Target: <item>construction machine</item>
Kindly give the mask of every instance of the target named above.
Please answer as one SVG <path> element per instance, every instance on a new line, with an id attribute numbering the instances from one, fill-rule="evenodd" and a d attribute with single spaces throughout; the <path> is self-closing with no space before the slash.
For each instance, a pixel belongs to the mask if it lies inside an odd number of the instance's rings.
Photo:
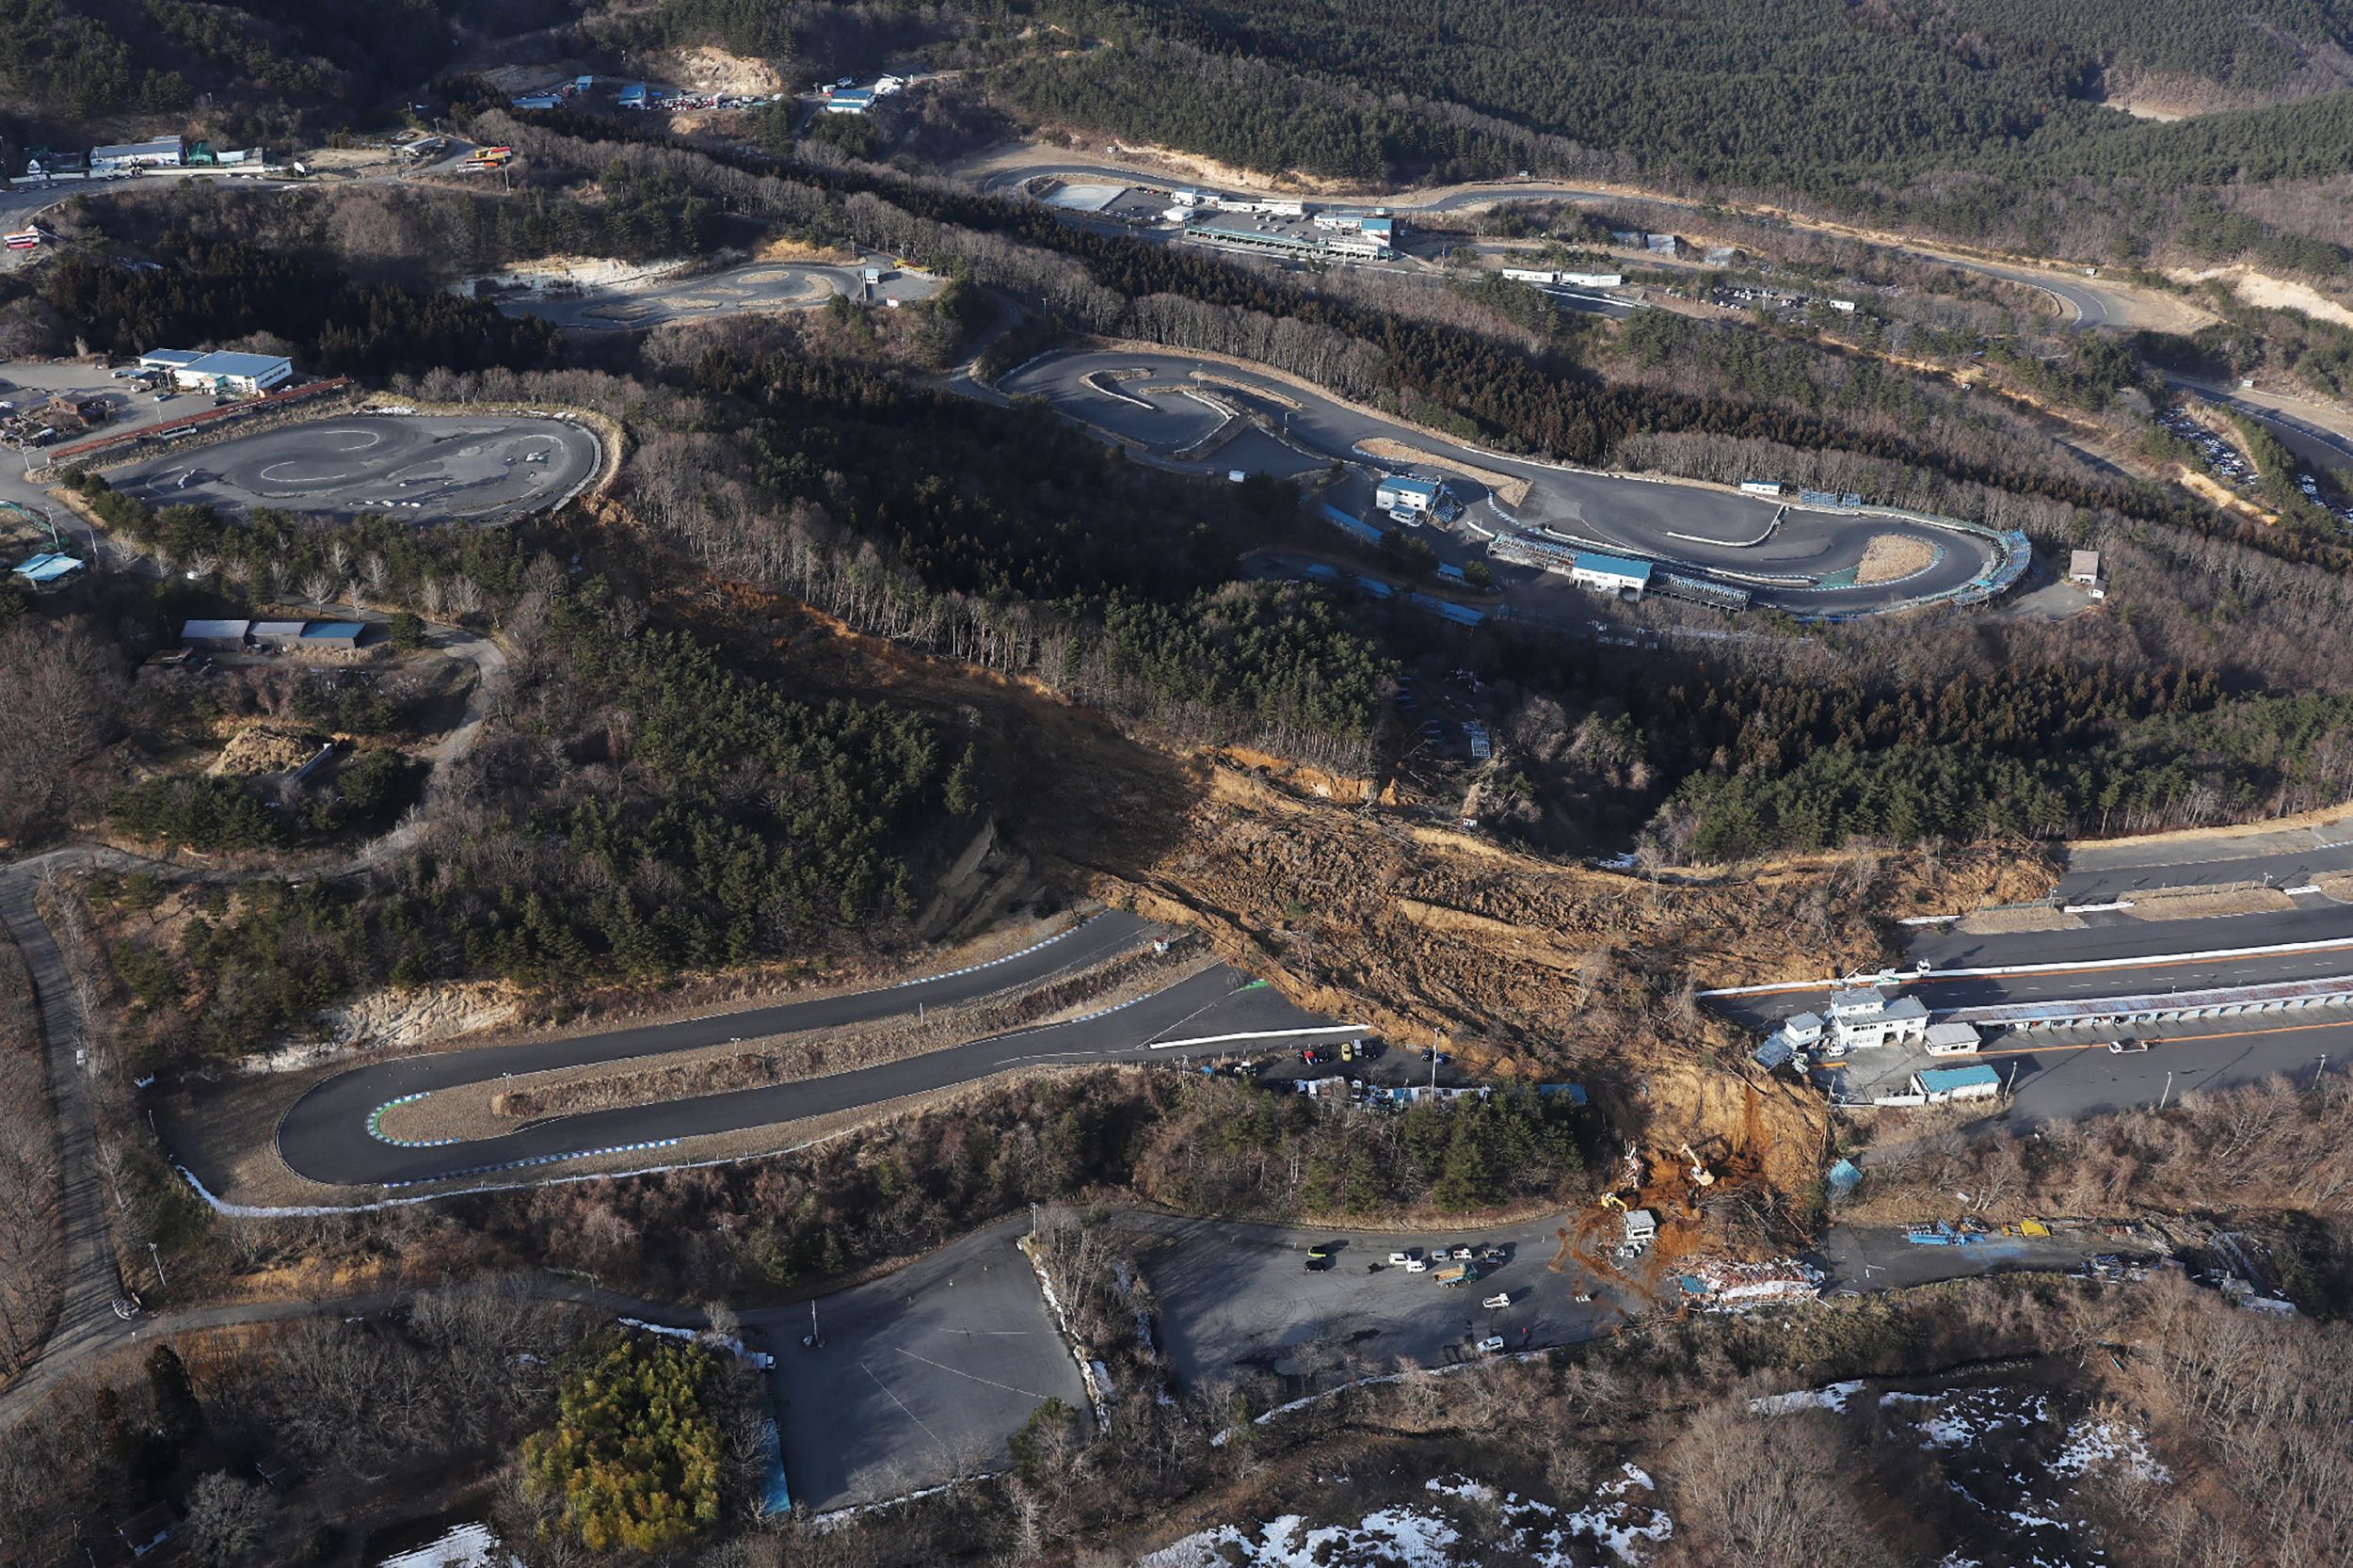
<path id="1" fill-rule="evenodd" d="M 1695 1187 L 1705 1189 L 1712 1186 L 1716 1179 L 1689 1144 L 1679 1145 L 1678 1154 L 1691 1161 L 1688 1174 L 1689 1178 Z"/>

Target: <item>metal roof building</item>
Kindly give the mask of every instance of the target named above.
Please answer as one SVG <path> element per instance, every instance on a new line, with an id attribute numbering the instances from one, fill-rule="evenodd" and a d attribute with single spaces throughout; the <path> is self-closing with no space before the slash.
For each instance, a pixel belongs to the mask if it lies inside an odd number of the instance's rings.
<path id="1" fill-rule="evenodd" d="M 172 136 L 136 143 L 91 148 L 89 155 L 90 166 L 95 169 L 146 167 L 179 167 L 185 162 L 184 143 L 183 137 Z"/>
<path id="2" fill-rule="evenodd" d="M 364 623 L 354 621 L 324 621 L 309 623 L 301 632 L 299 647 L 305 649 L 322 648 L 351 649 L 356 648 L 366 628 Z"/>
<path id="3" fill-rule="evenodd" d="M 36 588 L 48 588 L 61 585 L 79 575 L 85 569 L 85 563 L 75 557 L 58 552 L 43 552 L 15 566 L 12 574 L 22 578 Z"/>
<path id="4" fill-rule="evenodd" d="M 871 109 L 875 100 L 875 88 L 839 88 L 825 98 L 824 104 L 824 111 L 830 113 L 862 114 Z"/>
<path id="5" fill-rule="evenodd" d="M 256 643 L 265 647 L 281 648 L 292 646 L 303 636 L 306 622 L 291 620 L 256 620 L 248 628 L 248 635 Z"/>
<path id="6" fill-rule="evenodd" d="M 1631 592 L 1638 596 L 1649 586 L 1653 570 L 1652 562 L 1579 551 L 1575 556 L 1569 575 L 1574 584 L 1609 593 Z"/>
<path id="7" fill-rule="evenodd" d="M 250 622 L 245 619 L 206 619 L 187 621 L 184 626 L 182 639 L 188 646 L 232 651 L 243 649 Z"/>
<path id="8" fill-rule="evenodd" d="M 230 351 L 214 351 L 171 368 L 175 382 L 183 387 L 226 391 L 251 396 L 289 380 L 293 375 L 291 361 L 285 358 Z"/>
<path id="9" fill-rule="evenodd" d="M 137 362 L 141 369 L 171 371 L 191 363 L 204 357 L 203 351 L 166 348 L 158 348 L 142 353 Z"/>
<path id="10" fill-rule="evenodd" d="M 1977 1064 L 1966 1067 L 1926 1069 L 1913 1075 L 1914 1092 L 1923 1095 L 1929 1104 L 1955 1100 L 1988 1098 L 1999 1094 L 2000 1075 L 1990 1065 Z"/>

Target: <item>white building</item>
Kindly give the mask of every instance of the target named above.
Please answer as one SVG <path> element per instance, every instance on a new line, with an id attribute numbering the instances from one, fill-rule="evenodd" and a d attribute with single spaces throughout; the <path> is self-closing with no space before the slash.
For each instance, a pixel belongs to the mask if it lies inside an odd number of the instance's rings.
<path id="1" fill-rule="evenodd" d="M 1847 1049 L 1877 1048 L 1891 1045 L 1924 1041 L 1929 1024 L 1928 1010 L 1918 997 L 1901 997 L 1890 1001 L 1877 987 L 1861 987 L 1833 991 L 1826 1015 L 1836 1045 Z"/>
<path id="2" fill-rule="evenodd" d="M 1393 475 L 1383 478 L 1376 490 L 1376 505 L 1381 511 L 1399 517 L 1415 519 L 1438 512 L 1443 488 L 1439 482 L 1408 475 Z"/>
<path id="3" fill-rule="evenodd" d="M 1624 1223 L 1624 1244 L 1629 1248 L 1646 1247 L 1657 1240 L 1657 1223 L 1652 1211 L 1643 1208 L 1626 1211 Z"/>
<path id="4" fill-rule="evenodd" d="M 196 352 L 184 350 L 154 350 L 141 356 L 141 368 L 167 370 L 180 389 L 253 396 L 292 379 L 292 362 L 285 358 L 231 351 Z"/>
<path id="5" fill-rule="evenodd" d="M 1573 584 L 1596 591 L 1613 595 L 1625 593 L 1639 599 L 1650 584 L 1654 563 L 1579 551 L 1575 556 L 1569 575 Z"/>
<path id="6" fill-rule="evenodd" d="M 1956 1021 L 1932 1023 L 1925 1032 L 1924 1043 L 1926 1053 L 1932 1056 L 1945 1056 L 1976 1053 L 1981 1044 L 1978 1031 L 1971 1024 Z"/>
<path id="7" fill-rule="evenodd" d="M 2105 598 L 2105 590 L 2100 556 L 2096 551 L 2073 550 L 2071 553 L 2068 579 L 2070 583 L 2086 588 L 2090 598 L 2100 600 Z"/>
<path id="8" fill-rule="evenodd" d="M 92 148 L 89 156 L 89 168 L 93 173 L 119 171 L 155 167 L 182 167 L 186 160 L 183 137 L 175 136 L 137 143 Z"/>
<path id="9" fill-rule="evenodd" d="M 1742 481 L 1739 487 L 1741 493 L 1778 498 L 1785 492 L 1781 482 L 1751 479 Z"/>

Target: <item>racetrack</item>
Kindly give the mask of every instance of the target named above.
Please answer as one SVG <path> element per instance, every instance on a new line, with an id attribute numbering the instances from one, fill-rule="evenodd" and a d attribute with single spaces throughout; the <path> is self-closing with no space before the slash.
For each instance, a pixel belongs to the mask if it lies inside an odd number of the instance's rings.
<path id="1" fill-rule="evenodd" d="M 1270 988 L 1221 965 L 1111 1011 L 863 1068 L 746 1091 L 547 1119 L 497 1138 L 433 1145 L 396 1144 L 373 1134 L 372 1112 L 401 1097 L 516 1074 L 654 1056 L 745 1039 L 890 1017 L 1035 984 L 1049 975 L 1099 961 L 1145 940 L 1155 928 L 1130 915 L 1113 911 L 1020 954 L 986 966 L 878 989 L 594 1035 L 423 1056 L 356 1068 L 313 1086 L 286 1112 L 278 1128 L 279 1154 L 296 1175 L 326 1184 L 402 1186 L 551 1164 L 571 1159 L 858 1109 L 1029 1066 L 1155 1058 L 1154 1043 L 1246 1032 L 1321 1030 L 1336 1038 L 1352 1032 L 1302 1013 Z M 224 1190 L 227 1177 L 210 1150 L 190 1147 L 182 1157 L 209 1189 Z"/>
<path id="2" fill-rule="evenodd" d="M 501 415 L 456 416 L 344 415 L 259 432 L 199 449 L 153 456 L 110 474 L 114 487 L 155 506 L 191 504 L 243 510 L 263 508 L 352 517 L 380 511 L 414 522 L 504 520 L 557 503 L 595 473 L 600 456 L 600 440 L 584 426 L 555 419 Z"/>
<path id="3" fill-rule="evenodd" d="M 1528 484 L 1527 499 L 1508 512 L 1474 480 L 1452 481 L 1485 531 L 1534 529 L 1581 548 L 1623 552 L 1750 591 L 1754 603 L 1813 617 L 1863 615 L 1960 588 L 1993 567 L 1996 547 L 1982 536 L 1899 518 L 1804 510 L 1724 489 L 1577 471 L 1471 448 L 1421 432 L 1264 373 L 1163 351 L 1096 350 L 1048 354 L 1019 368 L 999 384 L 1007 395 L 1039 397 L 1076 422 L 1122 442 L 1136 443 L 1163 466 L 1204 474 L 1256 469 L 1285 475 L 1321 470 L 1336 459 L 1392 472 L 1415 465 L 1367 458 L 1362 443 L 1383 439 Z M 1177 456 L 1218 426 L 1222 416 L 1194 394 L 1207 394 L 1263 416 L 1281 439 L 1256 430 L 1196 461 Z M 1928 565 L 1897 580 L 1857 583 L 1870 539 L 1885 536 L 1915 542 Z M 1576 590 L 1527 568 L 1497 570 L 1508 597 L 1546 599 Z"/>

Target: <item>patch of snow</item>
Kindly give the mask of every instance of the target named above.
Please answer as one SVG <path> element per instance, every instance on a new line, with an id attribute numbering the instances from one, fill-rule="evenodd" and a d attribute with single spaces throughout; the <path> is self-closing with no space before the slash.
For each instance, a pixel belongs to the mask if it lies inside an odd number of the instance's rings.
<path id="1" fill-rule="evenodd" d="M 499 1538 L 486 1524 L 476 1522 L 456 1526 L 439 1539 L 421 1547 L 379 1560 L 377 1568 L 521 1568 L 521 1559 L 504 1551 Z"/>
<path id="2" fill-rule="evenodd" d="M 1751 1399 L 1748 1408 L 1752 1414 L 1778 1416 L 1813 1408 L 1821 1408 L 1843 1414 L 1849 1399 L 1864 1386 L 1860 1380 L 1831 1384 L 1817 1389 L 1794 1391 Z"/>
<path id="3" fill-rule="evenodd" d="M 2118 1464 L 2137 1480 L 2162 1484 L 2170 1480 L 2169 1471 L 2153 1457 L 2144 1434 L 2129 1424 L 2105 1419 L 2087 1419 L 2071 1426 L 2062 1450 L 2048 1464 L 2053 1474 L 2073 1479 L 2100 1464 Z"/>
<path id="4" fill-rule="evenodd" d="M 1495 1496 L 1493 1489 L 1481 1482 L 1458 1476 L 1450 1480 L 1432 1479 L 1424 1484 L 1429 1492 L 1482 1501 L 1492 1500 Z"/>

